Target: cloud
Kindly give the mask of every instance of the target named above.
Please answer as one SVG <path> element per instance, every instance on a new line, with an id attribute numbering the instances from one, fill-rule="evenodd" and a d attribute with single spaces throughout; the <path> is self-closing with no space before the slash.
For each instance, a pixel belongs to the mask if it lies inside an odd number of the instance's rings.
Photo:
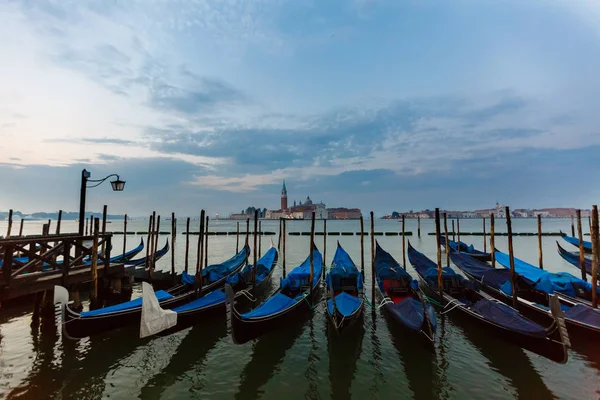
<path id="1" fill-rule="evenodd" d="M 53 143 L 81 143 L 104 144 L 127 145 L 135 144 L 134 141 L 116 138 L 104 138 L 57 138 L 47 139 L 46 142 Z"/>

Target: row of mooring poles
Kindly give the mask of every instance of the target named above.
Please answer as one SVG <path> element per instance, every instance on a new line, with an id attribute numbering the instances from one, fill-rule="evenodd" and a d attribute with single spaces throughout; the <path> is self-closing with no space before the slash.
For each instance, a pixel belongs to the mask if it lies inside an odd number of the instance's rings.
<path id="1" fill-rule="evenodd" d="M 592 250 L 593 254 L 592 261 L 592 304 L 593 308 L 597 308 L 598 300 L 597 292 L 598 282 L 598 273 L 600 272 L 598 268 L 598 264 L 600 261 L 600 236 L 599 223 L 598 208 L 595 204 L 592 209 L 591 224 L 592 229 L 591 230 Z"/>

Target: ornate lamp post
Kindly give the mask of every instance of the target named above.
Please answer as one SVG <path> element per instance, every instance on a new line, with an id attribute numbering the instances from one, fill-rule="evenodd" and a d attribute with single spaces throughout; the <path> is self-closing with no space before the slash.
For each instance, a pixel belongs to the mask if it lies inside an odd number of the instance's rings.
<path id="1" fill-rule="evenodd" d="M 112 187 L 113 191 L 123 191 L 126 182 L 121 180 L 118 174 L 113 174 L 109 175 L 102 179 L 97 180 L 93 180 L 89 179 L 91 175 L 90 172 L 85 169 L 82 172 L 81 185 L 80 200 L 79 223 L 79 235 L 84 235 L 85 210 L 86 194 L 87 188 L 93 188 L 98 186 L 108 179 L 112 177 L 116 177 L 116 179 L 110 182 Z M 93 184 L 88 186 L 88 183 L 93 183 Z"/>

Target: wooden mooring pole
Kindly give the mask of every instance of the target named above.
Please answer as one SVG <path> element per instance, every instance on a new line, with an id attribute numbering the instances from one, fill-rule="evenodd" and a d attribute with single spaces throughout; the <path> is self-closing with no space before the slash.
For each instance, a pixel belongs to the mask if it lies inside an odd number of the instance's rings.
<path id="1" fill-rule="evenodd" d="M 327 234 L 327 220 L 325 219 L 322 221 L 324 222 L 323 227 L 323 254 L 323 260 L 322 275 L 323 279 L 325 278 L 326 268 L 326 254 Z"/>
<path id="2" fill-rule="evenodd" d="M 258 256 L 259 258 L 262 257 L 262 221 L 259 221 L 258 224 L 258 236 L 259 234 L 258 241 Z"/>
<path id="3" fill-rule="evenodd" d="M 186 234 L 185 255 L 185 259 L 184 270 L 186 274 L 188 273 L 189 263 L 189 244 L 190 230 L 189 232 L 190 226 L 190 217 L 188 217 L 186 223 Z"/>
<path id="4" fill-rule="evenodd" d="M 48 219 L 47 226 L 47 233 L 46 231 L 45 235 L 49 235 L 50 234 L 51 220 L 52 219 Z"/>
<path id="5" fill-rule="evenodd" d="M 209 223 L 209 217 L 207 214 L 206 218 L 205 235 L 204 239 L 205 243 L 204 260 L 204 267 L 208 267 L 208 255 L 209 237 L 208 233 L 209 231 L 208 227 Z"/>
<path id="6" fill-rule="evenodd" d="M 361 213 L 360 220 L 360 237 L 361 257 L 361 273 L 364 281 L 364 265 L 365 267 L 364 258 L 364 222 L 362 214 Z"/>
<path id="7" fill-rule="evenodd" d="M 58 215 L 56 231 L 56 235 L 58 235 L 60 234 L 61 226 L 62 214 L 62 210 L 59 210 Z"/>
<path id="8" fill-rule="evenodd" d="M 146 259 L 145 266 L 143 267 L 147 268 L 149 267 L 149 263 L 150 255 L 152 250 L 151 231 L 152 231 L 153 217 L 151 213 L 149 217 L 148 228 L 146 246 Z"/>
<path id="9" fill-rule="evenodd" d="M 581 220 L 581 210 L 576 210 L 577 221 L 577 225 L 579 240 L 579 251 L 580 267 L 582 279 L 585 281 L 587 281 L 585 266 L 585 257 L 583 243 L 583 234 Z"/>
<path id="10" fill-rule="evenodd" d="M 495 221 L 494 214 L 490 212 L 490 241 L 491 263 L 493 268 L 497 267 L 496 266 L 495 261 Z"/>
<path id="11" fill-rule="evenodd" d="M 257 239 L 258 231 L 257 233 L 259 223 L 258 222 L 258 211 L 256 208 L 254 215 L 254 221 L 253 254 L 252 277 L 252 289 L 254 296 L 256 292 L 256 274 L 258 257 L 257 254 Z"/>
<path id="12" fill-rule="evenodd" d="M 249 240 L 250 224 L 250 220 L 248 217 L 246 220 L 246 235 L 245 246 L 249 246 Z"/>
<path id="13" fill-rule="evenodd" d="M 278 239 L 277 250 L 280 251 L 281 249 L 282 231 L 282 220 L 283 219 L 279 218 L 279 224 Z M 239 222 L 238 225 L 239 227 Z"/>
<path id="14" fill-rule="evenodd" d="M 126 261 L 125 256 L 126 252 L 127 234 L 127 214 L 125 214 L 124 217 L 124 221 L 123 248 L 123 254 L 122 259 L 123 257 L 123 263 Z"/>
<path id="15" fill-rule="evenodd" d="M 7 231 L 6 238 L 9 238 L 11 235 L 12 226 L 13 222 L 13 210 L 11 209 L 9 210 L 8 221 L 8 226 Z"/>
<path id="16" fill-rule="evenodd" d="M 440 226 L 440 217 L 439 208 L 435 208 L 435 222 L 436 236 L 437 256 L 438 278 L 438 288 L 439 294 L 443 299 L 443 292 L 442 269 L 441 247 Z"/>
<path id="17" fill-rule="evenodd" d="M 102 225 L 102 233 L 103 237 L 105 237 L 106 231 L 107 211 L 107 205 L 103 205 Z M 104 240 L 103 240 L 101 249 L 102 257 L 105 257 L 106 245 Z"/>
<path id="18" fill-rule="evenodd" d="M 538 242 L 539 262 L 539 268 L 543 270 L 543 259 L 542 238 L 542 225 L 541 214 L 538 214 L 537 218 L 538 226 Z"/>
<path id="19" fill-rule="evenodd" d="M 200 221 L 199 234 L 197 252 L 196 272 L 195 281 L 195 287 L 197 294 L 202 291 L 202 283 L 203 285 L 202 272 L 203 248 L 204 228 L 205 214 L 205 210 L 203 209 L 201 210 Z"/>
<path id="20" fill-rule="evenodd" d="M 85 234 L 87 237 L 88 233 L 88 228 L 89 222 L 89 218 L 86 217 L 85 224 Z"/>
<path id="21" fill-rule="evenodd" d="M 152 260 L 151 265 L 151 270 L 153 271 L 155 270 L 156 258 L 156 254 L 158 246 L 159 233 L 160 229 L 160 221 L 161 219 L 159 214 L 156 219 L 156 229 L 153 234 L 154 234 L 154 251 L 152 256 L 151 257 Z"/>
<path id="22" fill-rule="evenodd" d="M 486 229 L 486 220 L 484 216 L 483 218 L 483 249 L 484 253 L 487 252 L 487 246 Z"/>
<path id="23" fill-rule="evenodd" d="M 590 235 L 591 237 L 592 231 L 592 220 L 590 215 L 588 215 L 588 222 Z"/>
<path id="24" fill-rule="evenodd" d="M 315 225 L 315 211 L 312 212 L 311 220 L 310 243 L 309 247 L 310 251 L 310 271 L 309 280 L 311 305 L 314 306 L 313 279 L 314 281 L 314 247 Z"/>
<path id="25" fill-rule="evenodd" d="M 99 308 L 98 299 L 98 270 L 97 272 L 98 264 L 98 242 L 99 238 L 100 222 L 98 218 L 95 218 L 93 222 L 93 239 L 91 259 L 92 281 L 92 290 L 90 302 L 90 308 L 96 309 Z"/>
<path id="26" fill-rule="evenodd" d="M 282 226 L 283 230 L 282 237 L 282 250 L 283 256 L 282 258 L 283 276 L 284 280 L 286 276 L 286 220 L 282 218 Z"/>
<path id="27" fill-rule="evenodd" d="M 458 243 L 457 247 L 458 249 L 458 253 L 461 253 L 461 249 L 462 245 L 460 238 L 460 219 L 457 218 L 457 235 Z"/>
<path id="28" fill-rule="evenodd" d="M 175 270 L 175 260 L 176 238 L 176 221 L 175 214 L 176 213 L 172 212 L 171 223 L 171 234 L 172 238 L 171 239 L 171 273 L 173 285 L 175 286 L 177 281 Z"/>
<path id="29" fill-rule="evenodd" d="M 21 218 L 20 223 L 19 233 L 19 237 L 22 237 L 23 236 L 24 220 L 25 219 Z"/>
<path id="30" fill-rule="evenodd" d="M 574 217 L 575 216 L 571 215 L 571 236 L 574 237 L 575 237 L 575 230 Z"/>
<path id="31" fill-rule="evenodd" d="M 236 240 L 236 255 L 239 251 L 239 220 L 237 223 Z"/>
<path id="32" fill-rule="evenodd" d="M 445 212 L 443 213 L 444 223 L 445 242 L 446 262 L 447 266 L 450 266 L 450 254 L 449 239 L 448 234 L 447 217 L 447 213 Z"/>
<path id="33" fill-rule="evenodd" d="M 405 216 L 403 213 L 402 218 L 402 247 L 403 263 L 403 267 L 406 271 L 406 249 L 405 230 Z"/>
<path id="34" fill-rule="evenodd" d="M 600 236 L 599 225 L 598 206 L 593 204 L 592 213 L 592 230 L 591 234 L 593 249 L 592 272 L 592 307 L 597 309 L 598 301 L 597 289 L 598 285 L 598 274 L 599 272 L 598 265 L 600 261 Z"/>
<path id="35" fill-rule="evenodd" d="M 518 309 L 517 293 L 516 280 L 515 266 L 513 245 L 511 220 L 510 211 L 508 206 L 506 206 L 505 211 L 508 236 L 508 245 L 510 262 L 511 278 L 512 290 L 513 308 Z"/>
<path id="36" fill-rule="evenodd" d="M 455 224 L 454 220 L 451 220 L 452 226 L 452 240 L 454 241 L 456 240 L 455 231 Z"/>
<path id="37" fill-rule="evenodd" d="M 375 304 L 375 279 L 376 281 L 375 272 L 375 249 L 374 226 L 374 215 L 373 211 L 370 212 L 371 228 L 370 236 L 371 238 L 371 271 L 372 277 L 371 275 L 372 285 L 372 304 Z"/>
<path id="38" fill-rule="evenodd" d="M 421 235 L 421 230 L 420 215 L 418 215 L 418 236 L 420 239 Z"/>

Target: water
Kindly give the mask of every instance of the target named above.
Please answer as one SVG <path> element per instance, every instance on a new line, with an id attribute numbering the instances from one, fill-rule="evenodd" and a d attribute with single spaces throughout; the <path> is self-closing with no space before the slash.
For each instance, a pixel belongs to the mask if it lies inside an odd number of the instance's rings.
<path id="1" fill-rule="evenodd" d="M 218 399 L 296 399 L 399 398 L 403 399 L 470 398 L 503 399 L 600 398 L 600 355 L 598 349 L 570 351 L 568 364 L 559 365 L 479 331 L 477 326 L 455 318 L 451 313 L 445 316 L 438 315 L 439 327 L 435 351 L 428 350 L 389 324 L 380 312 L 366 311 L 363 329 L 341 338 L 328 331 L 324 304 L 321 300 L 311 317 L 243 345 L 232 343 L 225 317 L 208 319 L 195 326 L 168 336 L 138 339 L 139 327 L 135 326 L 77 341 L 62 340 L 59 335 L 40 335 L 30 326 L 32 304 L 0 310 L 0 398 L 42 399 L 47 398 L 99 399 L 104 398 L 183 399 L 187 398 Z M 435 237 L 426 234 L 434 230 L 433 221 L 421 220 L 422 237 L 416 238 L 416 221 L 407 220 L 407 230 L 415 234 L 408 238 L 416 248 L 435 260 Z M 544 265 L 549 271 L 566 271 L 577 275 L 577 271 L 556 253 L 556 237 L 543 237 Z M 218 262 L 230 257 L 235 251 L 236 236 L 209 236 L 209 262 Z M 308 254 L 309 240 L 307 236 L 287 236 L 287 271 L 302 262 Z M 338 239 L 359 266 L 360 262 L 360 236 L 327 236 L 327 262 L 330 263 Z M 537 265 L 537 237 L 515 237 L 515 255 Z M 376 236 L 382 247 L 402 262 L 401 237 Z M 359 231 L 359 221 L 328 221 L 328 231 Z M 177 270 L 183 270 L 186 237 L 178 234 L 175 249 Z M 570 231 L 570 220 L 544 220 L 544 231 Z M 513 220 L 513 232 L 536 232 L 538 227 L 534 220 Z M 376 220 L 376 231 L 399 231 L 401 226 L 398 221 Z M 210 230 L 235 231 L 235 221 L 210 221 Z M 309 231 L 310 221 L 288 221 L 288 232 Z M 370 287 L 370 238 L 365 236 L 366 287 Z M 461 231 L 481 231 L 481 220 L 462 220 Z M 146 231 L 148 221 L 129 221 L 127 231 Z M 27 221 L 24 233 L 39 233 L 43 222 Z M 190 265 L 195 267 L 196 236 L 191 236 Z M 277 231 L 278 221 L 263 221 L 263 231 Z M 483 237 L 465 236 L 466 241 L 482 249 Z M 123 236 L 114 236 L 113 255 L 122 249 Z M 169 270 L 171 254 L 159 261 L 157 268 Z M 63 222 L 63 232 L 77 230 L 75 221 Z M 507 250 L 507 237 L 497 237 L 497 248 Z M 139 243 L 139 236 L 127 236 L 129 250 Z M 107 224 L 108 230 L 123 231 L 122 222 Z M 277 236 L 263 236 L 263 253 L 272 238 L 276 245 Z M 280 265 L 274 273 L 273 282 L 278 282 L 282 272 Z M 316 243 L 322 251 L 324 236 L 316 236 Z M 497 232 L 505 231 L 504 221 L 497 221 Z M 176 230 L 183 233 L 186 224 L 181 220 Z M 160 236 L 159 249 L 169 236 Z M 0 232 L 6 232 L 6 221 L 0 224 Z M 170 222 L 163 222 L 163 230 L 170 230 Z M 317 221 L 317 230 L 322 230 L 322 221 Z M 417 277 L 409 264 L 407 269 Z M 140 295 L 136 286 L 134 295 Z"/>

